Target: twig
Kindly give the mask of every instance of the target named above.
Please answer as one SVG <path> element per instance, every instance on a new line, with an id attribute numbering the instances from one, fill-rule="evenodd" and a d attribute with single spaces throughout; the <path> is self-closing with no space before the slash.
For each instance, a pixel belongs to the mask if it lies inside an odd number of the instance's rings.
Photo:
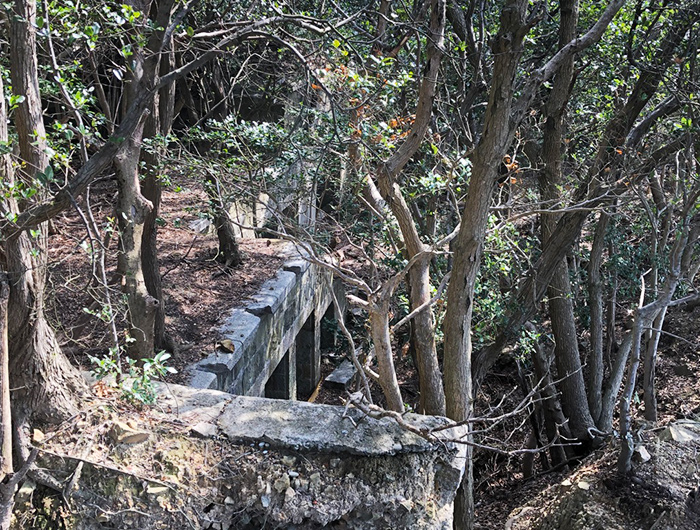
<path id="1" fill-rule="evenodd" d="M 198 238 L 198 235 L 195 235 L 190 244 L 188 249 L 184 255 L 178 260 L 174 266 L 164 272 L 161 276 L 161 282 L 165 278 L 167 274 L 168 274 L 180 266 L 180 265 L 187 257 L 191 251 L 194 245 Z"/>
<path id="2" fill-rule="evenodd" d="M 86 463 L 94 467 L 105 469 L 121 474 L 128 475 L 140 480 L 160 485 L 168 488 L 174 491 L 177 491 L 179 486 L 169 483 L 150 477 L 145 476 L 135 472 L 124 470 L 112 465 L 95 462 L 88 459 L 65 454 L 61 454 L 47 449 L 39 448 L 38 450 L 45 454 L 58 458 L 71 460 Z"/>

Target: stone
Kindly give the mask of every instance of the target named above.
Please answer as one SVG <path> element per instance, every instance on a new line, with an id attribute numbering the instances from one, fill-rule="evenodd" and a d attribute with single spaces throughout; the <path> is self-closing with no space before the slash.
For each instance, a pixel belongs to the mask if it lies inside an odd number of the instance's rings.
<path id="1" fill-rule="evenodd" d="M 275 481 L 273 485 L 274 489 L 279 493 L 286 491 L 286 489 L 290 487 L 290 479 L 288 475 L 284 474 Z"/>
<path id="2" fill-rule="evenodd" d="M 638 445 L 635 449 L 633 456 L 636 462 L 643 463 L 648 462 L 651 458 L 651 456 L 647 449 L 642 445 Z"/>
<path id="3" fill-rule="evenodd" d="M 291 487 L 288 487 L 285 491 L 285 503 L 289 501 L 296 495 L 296 491 Z"/>
<path id="4" fill-rule="evenodd" d="M 192 434 L 198 437 L 203 438 L 211 438 L 215 437 L 218 433 L 218 429 L 216 425 L 212 423 L 206 422 L 201 422 L 193 426 L 191 430 Z"/>
<path id="5" fill-rule="evenodd" d="M 145 431 L 135 430 L 125 423 L 120 421 L 115 421 L 109 430 L 108 434 L 114 443 L 135 444 L 145 442 L 150 437 L 150 433 Z"/>
<path id="6" fill-rule="evenodd" d="M 41 430 L 34 428 L 33 431 L 32 435 L 32 439 L 34 443 L 39 444 L 43 443 L 45 439 L 45 435 Z"/>
<path id="7" fill-rule="evenodd" d="M 324 387 L 346 390 L 356 374 L 356 370 L 354 365 L 350 361 L 346 359 L 330 374 L 326 378 L 324 381 Z"/>
<path id="8" fill-rule="evenodd" d="M 149 494 L 157 496 L 167 492 L 170 489 L 166 486 L 164 486 L 151 484 L 147 487 L 146 492 Z"/>
<path id="9" fill-rule="evenodd" d="M 659 437 L 662 441 L 673 440 L 682 443 L 688 443 L 700 440 L 700 434 L 688 425 L 681 424 L 680 422 L 678 422 L 669 425 L 660 432 Z"/>

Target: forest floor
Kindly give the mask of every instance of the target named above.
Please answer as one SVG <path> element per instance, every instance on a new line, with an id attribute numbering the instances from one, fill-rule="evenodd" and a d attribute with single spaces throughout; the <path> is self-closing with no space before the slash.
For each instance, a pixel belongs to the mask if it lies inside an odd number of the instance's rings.
<path id="1" fill-rule="evenodd" d="M 216 260 L 216 236 L 192 229 L 193 223 L 200 220 L 207 201 L 206 194 L 189 180 L 183 180 L 180 191 L 165 190 L 158 236 L 166 312 L 166 329 L 179 348 L 168 364 L 179 371 L 169 382 L 184 383 L 184 368 L 214 351 L 218 326 L 230 308 L 240 305 L 280 268 L 282 261 L 264 239 L 240 241 L 245 263 L 232 271 L 226 271 Z M 47 308 L 65 349 L 74 363 L 84 369 L 91 369 L 89 356 L 102 357 L 111 345 L 107 325 L 94 315 L 101 313 L 105 289 L 92 275 L 85 229 L 80 217 L 73 211 L 56 220 L 52 229 L 49 258 L 51 299 Z M 675 308 L 668 315 L 661 343 L 657 376 L 659 383 L 659 428 L 683 418 L 696 419 L 700 413 L 700 330 L 700 307 L 690 311 Z M 513 510 L 525 505 L 544 491 L 554 491 L 573 471 L 536 472 L 534 477 L 525 480 L 522 473 L 522 457 L 479 451 L 475 455 L 476 510 L 479 529 L 504 529 Z M 523 398 L 517 382 L 517 367 L 510 361 L 498 365 L 479 390 L 476 409 L 483 413 L 502 414 Z M 481 442 L 509 451 L 524 448 L 527 430 L 519 427 L 527 420 L 521 417 L 505 423 Z M 606 446 L 584 461 L 581 469 L 610 481 L 619 444 L 612 440 Z M 114 183 L 102 182 L 93 189 L 91 207 L 99 224 L 114 216 L 116 193 Z M 418 397 L 415 371 L 408 353 L 402 353 L 397 360 L 399 379 L 406 402 L 415 404 Z M 652 487 L 620 496 L 632 499 L 630 514 L 636 507 L 646 511 L 660 493 Z M 107 245 L 107 277 L 113 279 L 118 248 L 114 237 Z M 342 392 L 321 387 L 316 402 L 342 404 Z M 341 352 L 325 352 L 322 368 L 324 378 L 342 359 Z M 111 284 L 112 300 L 120 303 L 119 286 Z M 669 466 L 669 459 L 654 455 L 649 466 L 660 460 Z M 491 408 L 505 395 L 502 408 L 497 411 Z M 635 528 L 651 528 L 640 518 Z M 636 418 L 641 418 L 641 405 L 635 405 Z M 613 485 L 619 492 L 629 485 Z M 397 344 L 399 351 L 406 352 L 405 344 Z M 124 328 L 121 319 L 117 327 Z"/>

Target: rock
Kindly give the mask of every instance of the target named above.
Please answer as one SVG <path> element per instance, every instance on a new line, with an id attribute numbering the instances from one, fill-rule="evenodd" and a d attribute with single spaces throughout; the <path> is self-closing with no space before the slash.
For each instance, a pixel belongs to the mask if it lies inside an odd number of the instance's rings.
<path id="1" fill-rule="evenodd" d="M 577 487 L 582 490 L 587 491 L 591 488 L 591 486 L 589 482 L 582 480 L 577 483 Z"/>
<path id="2" fill-rule="evenodd" d="M 673 440 L 682 443 L 688 443 L 700 440 L 700 435 L 688 426 L 677 423 L 668 425 L 659 435 L 659 438 L 663 441 Z"/>
<path id="3" fill-rule="evenodd" d="M 170 489 L 166 486 L 164 486 L 151 484 L 147 487 L 146 492 L 149 494 L 157 496 L 167 492 Z"/>
<path id="4" fill-rule="evenodd" d="M 634 453 L 633 457 L 637 462 L 642 463 L 648 462 L 651 458 L 651 456 L 647 449 L 642 445 L 636 447 Z"/>
<path id="5" fill-rule="evenodd" d="M 345 390 L 352 381 L 356 373 L 356 369 L 352 363 L 346 359 L 329 375 L 325 378 L 324 385 L 330 388 Z"/>
<path id="6" fill-rule="evenodd" d="M 41 444 L 45 439 L 45 435 L 41 430 L 34 428 L 36 429 L 33 429 L 32 439 L 34 443 Z"/>
<path id="7" fill-rule="evenodd" d="M 19 489 L 16 495 L 14 500 L 16 504 L 20 506 L 22 505 L 31 503 L 31 501 L 36 485 L 31 479 L 25 479 L 22 485 Z"/>
<path id="8" fill-rule="evenodd" d="M 273 486 L 275 490 L 279 493 L 283 493 L 286 489 L 290 487 L 290 479 L 288 475 L 284 474 L 275 481 Z"/>
<path id="9" fill-rule="evenodd" d="M 203 438 L 211 438 L 215 437 L 218 433 L 218 429 L 216 425 L 212 423 L 206 422 L 201 422 L 193 426 L 191 430 L 192 434 L 198 437 Z"/>
<path id="10" fill-rule="evenodd" d="M 110 429 L 108 433 L 110 438 L 112 439 L 114 443 L 135 444 L 141 443 L 147 441 L 151 434 L 145 431 L 135 430 L 125 423 L 119 421 L 115 421 Z"/>
<path id="11" fill-rule="evenodd" d="M 286 503 L 292 499 L 296 494 L 296 492 L 292 487 L 288 487 L 285 491 L 285 503 Z"/>

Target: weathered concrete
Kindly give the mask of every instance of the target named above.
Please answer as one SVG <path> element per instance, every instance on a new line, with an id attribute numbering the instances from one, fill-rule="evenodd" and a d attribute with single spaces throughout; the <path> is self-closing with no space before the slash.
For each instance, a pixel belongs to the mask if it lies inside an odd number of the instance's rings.
<path id="1" fill-rule="evenodd" d="M 362 529 L 448 529 L 452 527 L 452 502 L 462 475 L 465 453 L 465 446 L 448 441 L 464 433 L 447 431 L 440 434 L 447 441 L 435 444 L 398 426 L 392 419 L 371 419 L 355 409 L 252 397 L 239 396 L 172 385 L 161 391 L 161 406 L 179 411 L 179 419 L 190 426 L 194 436 L 221 440 L 224 436 L 230 444 L 239 444 L 259 450 L 264 458 L 256 469 L 236 468 L 235 483 L 218 485 L 228 496 L 225 502 L 216 503 L 216 520 L 232 522 L 227 528 L 242 528 L 240 521 L 247 521 L 255 527 L 255 521 L 265 520 L 268 528 L 290 528 L 301 529 L 322 528 L 343 520 L 343 528 Z M 427 430 L 445 425 L 445 418 L 406 414 L 403 419 L 417 427 Z"/>
<path id="2" fill-rule="evenodd" d="M 273 279 L 269 279 L 244 307 L 232 309 L 219 330 L 220 340 L 229 339 L 236 349 L 230 354 L 215 352 L 189 368 L 189 385 L 198 388 L 216 389 L 240 395 L 263 396 L 291 399 L 304 399 L 312 393 L 319 381 L 320 367 L 321 319 L 328 312 L 332 302 L 331 290 L 334 289 L 339 300 L 344 300 L 341 283 L 334 281 L 330 272 L 303 259 L 297 247 L 287 242 L 272 240 L 278 247 L 278 254 L 289 258 Z"/>

